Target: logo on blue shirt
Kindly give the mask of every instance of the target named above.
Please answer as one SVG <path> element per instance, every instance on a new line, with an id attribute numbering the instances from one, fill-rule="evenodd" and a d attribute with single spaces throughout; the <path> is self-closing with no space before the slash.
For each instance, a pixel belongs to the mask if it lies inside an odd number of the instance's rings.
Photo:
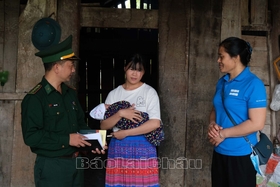
<path id="1" fill-rule="evenodd" d="M 236 96 L 238 96 L 239 90 L 233 89 L 231 89 L 229 95 Z"/>

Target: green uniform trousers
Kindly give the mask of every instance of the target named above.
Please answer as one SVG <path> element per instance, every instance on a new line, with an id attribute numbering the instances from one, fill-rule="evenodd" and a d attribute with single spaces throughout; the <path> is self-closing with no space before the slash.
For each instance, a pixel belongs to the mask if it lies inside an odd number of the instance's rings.
<path id="1" fill-rule="evenodd" d="M 78 167 L 76 162 L 80 161 L 75 159 L 77 158 L 52 158 L 40 156 L 37 155 L 36 162 L 35 160 L 34 172 L 35 186 L 38 187 L 83 187 L 84 182 L 84 178 L 83 169 L 82 169 Z"/>

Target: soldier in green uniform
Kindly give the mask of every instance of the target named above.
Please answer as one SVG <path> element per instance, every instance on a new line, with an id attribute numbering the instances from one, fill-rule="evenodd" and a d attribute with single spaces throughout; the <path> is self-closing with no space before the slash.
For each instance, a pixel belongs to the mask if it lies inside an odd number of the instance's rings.
<path id="1" fill-rule="evenodd" d="M 76 94 L 76 90 L 63 83 L 69 81 L 75 70 L 74 61 L 79 59 L 74 54 L 72 48 L 72 36 L 69 36 L 67 39 L 60 43 L 47 48 L 34 55 L 41 57 L 45 68 L 45 74 L 40 83 L 35 86 L 24 98 L 22 104 L 22 131 L 25 144 L 30 146 L 32 152 L 37 154 L 34 169 L 35 186 L 40 187 L 83 187 L 83 169 L 79 169 L 77 162 L 77 147 L 91 146 L 88 142 L 84 140 L 85 137 L 77 133 L 82 129 L 89 129 L 85 122 L 84 113 L 80 105 Z M 94 153 L 105 154 L 104 150 L 93 150 Z"/>

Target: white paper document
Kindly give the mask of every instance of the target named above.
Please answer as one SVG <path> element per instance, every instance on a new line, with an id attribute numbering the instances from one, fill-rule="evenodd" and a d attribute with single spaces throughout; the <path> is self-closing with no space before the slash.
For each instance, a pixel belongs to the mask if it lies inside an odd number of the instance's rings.
<path id="1" fill-rule="evenodd" d="M 87 140 L 99 140 L 97 141 L 101 144 L 99 145 L 103 145 L 101 135 L 100 133 L 91 133 L 87 134 L 81 134 L 87 138 Z"/>

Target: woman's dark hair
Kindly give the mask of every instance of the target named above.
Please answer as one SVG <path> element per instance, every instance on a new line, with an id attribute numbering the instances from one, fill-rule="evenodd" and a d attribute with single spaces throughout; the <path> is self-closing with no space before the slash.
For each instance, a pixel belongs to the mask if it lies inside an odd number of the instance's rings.
<path id="1" fill-rule="evenodd" d="M 126 60 L 125 65 L 126 69 L 130 69 L 131 67 L 131 69 L 140 71 L 145 70 L 145 61 L 142 55 L 141 55 L 137 53 L 138 54 L 134 54 L 130 59 Z"/>
<path id="2" fill-rule="evenodd" d="M 240 60 L 242 64 L 246 67 L 250 61 L 252 52 L 252 48 L 249 42 L 247 42 L 242 39 L 235 37 L 229 37 L 221 42 L 219 46 L 220 47 L 224 47 L 225 51 L 232 57 L 240 56 Z"/>

